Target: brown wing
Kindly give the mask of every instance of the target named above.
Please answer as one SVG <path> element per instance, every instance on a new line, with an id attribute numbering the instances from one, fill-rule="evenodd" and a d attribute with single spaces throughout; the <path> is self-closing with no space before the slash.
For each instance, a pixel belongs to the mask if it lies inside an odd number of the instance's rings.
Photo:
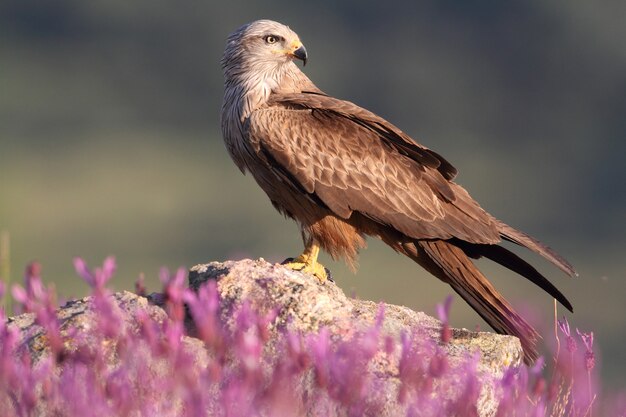
<path id="1" fill-rule="evenodd" d="M 332 98 L 320 91 L 309 92 L 286 94 L 277 94 L 271 97 L 269 105 L 274 103 L 278 105 L 321 110 L 334 113 L 349 119 L 379 134 L 380 138 L 395 148 L 404 155 L 427 167 L 436 168 L 446 179 L 451 180 L 457 176 L 457 169 L 439 154 L 419 144 L 395 126 L 384 119 L 367 110 L 362 108 L 351 102 Z"/>
<path id="2" fill-rule="evenodd" d="M 275 96 L 269 107 L 253 112 L 246 125 L 247 133 L 258 152 L 265 154 L 271 163 L 279 165 L 296 184 L 298 188 L 313 196 L 340 217 L 347 219 L 356 211 L 383 224 L 389 225 L 410 237 L 418 239 L 448 239 L 454 237 L 473 243 L 495 243 L 501 241 L 494 219 L 481 209 L 462 187 L 450 181 L 457 171 L 437 154 L 417 144 L 398 129 L 383 119 L 351 103 L 316 94 L 291 94 Z"/>

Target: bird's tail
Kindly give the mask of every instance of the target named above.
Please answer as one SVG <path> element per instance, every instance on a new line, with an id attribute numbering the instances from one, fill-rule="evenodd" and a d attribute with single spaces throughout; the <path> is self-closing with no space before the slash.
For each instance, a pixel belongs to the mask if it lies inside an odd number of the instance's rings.
<path id="1" fill-rule="evenodd" d="M 447 241 L 461 248 L 466 255 L 472 258 L 477 259 L 485 257 L 524 277 L 541 288 L 557 300 L 570 311 L 573 312 L 573 307 L 567 298 L 545 277 L 532 266 L 515 254 L 502 246 L 487 244 L 477 244 L 461 241 L 457 239 Z"/>
<path id="2" fill-rule="evenodd" d="M 500 221 L 497 221 L 498 230 L 500 234 L 504 239 L 526 248 L 540 255 L 570 276 L 574 276 L 578 275 L 571 264 L 549 247 L 530 236 Z"/>
<path id="3" fill-rule="evenodd" d="M 498 333 L 516 336 L 520 339 L 524 353 L 524 359 L 526 363 L 532 363 L 537 359 L 538 355 L 536 344 L 540 336 L 533 327 L 520 316 L 516 312 L 508 302 L 491 284 L 472 262 L 462 249 L 448 242 L 439 240 L 415 241 L 417 252 L 415 257 L 408 253 L 404 252 L 436 276 L 448 284 Z"/>

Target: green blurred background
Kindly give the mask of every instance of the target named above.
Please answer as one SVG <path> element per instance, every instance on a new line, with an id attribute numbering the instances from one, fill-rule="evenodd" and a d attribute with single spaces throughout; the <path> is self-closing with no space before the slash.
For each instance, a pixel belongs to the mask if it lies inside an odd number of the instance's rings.
<path id="1" fill-rule="evenodd" d="M 603 375 L 612 387 L 623 387 L 626 368 L 625 191 L 626 117 L 626 1 L 398 1 L 231 1 L 221 2 L 138 0 L 0 1 L 0 230 L 10 233 L 12 280 L 21 280 L 22 268 L 34 258 L 42 262 L 44 275 L 64 296 L 83 295 L 88 289 L 73 273 L 71 258 L 80 254 L 92 265 L 113 253 L 120 264 L 115 289 L 130 288 L 143 271 L 150 291 L 158 290 L 158 268 L 245 257 L 263 257 L 274 262 L 298 254 L 302 247 L 296 225 L 277 214 L 251 178 L 240 175 L 224 149 L 218 128 L 223 82 L 219 62 L 227 34 L 248 21 L 267 17 L 288 24 L 299 33 L 310 54 L 306 73 L 327 93 L 353 101 L 382 115 L 427 146 L 445 155 L 460 171 L 458 179 L 490 213 L 554 246 L 578 268 L 581 277 L 571 280 L 535 256 L 523 252 L 569 296 L 576 308 L 573 325 L 595 332 L 603 357 Z M 405 305 L 431 313 L 450 289 L 376 241 L 362 255 L 358 275 L 351 274 L 344 265 L 323 258 L 344 290 L 364 298 Z M 510 272 L 481 261 L 480 266 L 515 304 L 549 328 L 552 322 L 552 301 L 545 294 Z M 459 299 L 453 307 L 453 324 L 470 328 L 482 322 Z"/>

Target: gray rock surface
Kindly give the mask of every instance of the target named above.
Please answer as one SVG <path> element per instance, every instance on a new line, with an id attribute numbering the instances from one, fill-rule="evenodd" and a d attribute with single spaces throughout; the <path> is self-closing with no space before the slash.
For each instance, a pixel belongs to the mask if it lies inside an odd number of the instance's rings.
<path id="1" fill-rule="evenodd" d="M 274 324 L 274 329 L 286 328 L 306 332 L 314 332 L 325 326 L 336 339 L 346 339 L 358 332 L 373 327 L 381 306 L 371 301 L 348 298 L 334 282 L 321 283 L 314 277 L 260 259 L 238 261 L 216 262 L 194 266 L 190 271 L 189 284 L 192 289 L 196 289 L 208 280 L 217 280 L 223 318 L 227 321 L 246 299 L 260 313 L 268 313 L 273 310 L 279 311 Z M 381 333 L 392 336 L 398 344 L 402 332 L 418 332 L 421 336 L 434 341 L 443 348 L 451 365 L 462 361 L 472 354 L 479 353 L 478 371 L 484 378 L 478 406 L 479 416 L 493 416 L 497 408 L 493 380 L 500 378 L 509 366 L 521 366 L 523 359 L 521 344 L 517 338 L 486 332 L 477 332 L 464 329 L 452 329 L 452 339 L 447 343 L 442 343 L 441 338 L 442 325 L 440 321 L 421 312 L 417 312 L 403 306 L 385 304 Z M 398 355 L 394 361 L 374 357 L 369 371 L 390 383 L 398 376 Z M 404 410 L 400 410 L 390 403 L 386 415 L 404 414 Z M 396 402 L 398 385 L 388 395 L 390 402 Z M 441 395 L 451 396 L 459 393 L 449 392 L 442 386 Z"/>
<path id="2" fill-rule="evenodd" d="M 348 298 L 334 282 L 321 283 L 315 278 L 260 259 L 209 263 L 192 267 L 189 276 L 189 287 L 195 290 L 209 280 L 216 280 L 220 298 L 220 316 L 227 326 L 234 325 L 234 314 L 245 300 L 260 313 L 278 312 L 276 318 L 270 325 L 270 335 L 284 328 L 301 332 L 317 332 L 323 327 L 327 328 L 333 341 L 346 340 L 362 331 L 369 329 L 376 323 L 381 306 L 373 302 Z M 501 376 L 509 366 L 519 366 L 522 362 L 522 350 L 517 338 L 484 332 L 475 332 L 464 329 L 452 329 L 452 337 L 449 343 L 441 343 L 441 322 L 427 315 L 402 306 L 384 305 L 384 319 L 381 325 L 382 334 L 399 346 L 402 333 L 412 334 L 417 333 L 434 341 L 442 347 L 450 364 L 461 361 L 469 354 L 478 352 L 481 356 L 478 365 L 479 374 L 484 376 L 478 406 L 480 416 L 494 416 L 497 406 L 492 380 Z M 372 373 L 385 388 L 383 395 L 386 403 L 381 415 L 398 415 L 406 412 L 397 402 L 400 385 L 398 374 L 400 349 L 396 348 L 393 358 L 381 355 L 374 357 L 367 371 Z M 160 322 L 169 319 L 159 304 L 164 298 L 157 293 L 147 298 L 127 292 L 113 294 L 114 303 L 122 313 L 124 326 L 138 327 L 138 313 L 145 314 Z M 88 334 L 94 329 L 94 315 L 90 309 L 90 301 L 89 297 L 67 303 L 57 311 L 66 349 L 72 350 L 72 339 L 65 329 L 77 329 Z M 32 313 L 9 318 L 10 325 L 20 328 L 23 346 L 31 351 L 35 362 L 46 353 L 46 337 L 42 329 L 36 325 Z M 199 368 L 206 362 L 207 354 L 201 341 L 185 335 L 183 343 L 196 354 Z M 456 394 L 441 386 L 437 394 L 446 397 Z M 311 378 L 303 383 L 303 391 L 312 389 Z M 316 415 L 316 410 L 309 410 L 308 415 Z M 115 354 L 110 358 L 114 366 Z M 273 349 L 270 342 L 267 349 Z M 335 415 L 343 415 L 339 410 Z"/>
<path id="3" fill-rule="evenodd" d="M 89 341 L 94 331 L 97 331 L 95 314 L 91 308 L 92 296 L 70 301 L 57 310 L 57 317 L 60 323 L 60 331 L 63 338 L 64 350 L 71 351 L 76 349 L 74 334 L 80 331 L 81 343 L 85 340 Z M 138 317 L 145 314 L 159 324 L 168 319 L 167 314 L 160 306 L 154 305 L 146 298 L 127 291 L 112 294 L 113 303 L 123 321 L 120 325 L 128 327 L 136 331 L 139 326 Z M 35 313 L 26 313 L 8 319 L 9 326 L 17 327 L 20 331 L 22 346 L 30 351 L 33 362 L 37 363 L 49 350 L 47 336 L 43 328 L 35 323 Z M 192 337 L 184 337 L 182 342 L 187 348 L 192 350 L 200 364 L 206 361 L 206 352 L 201 341 Z M 111 361 L 115 361 L 115 344 L 110 344 L 110 351 L 112 355 Z"/>

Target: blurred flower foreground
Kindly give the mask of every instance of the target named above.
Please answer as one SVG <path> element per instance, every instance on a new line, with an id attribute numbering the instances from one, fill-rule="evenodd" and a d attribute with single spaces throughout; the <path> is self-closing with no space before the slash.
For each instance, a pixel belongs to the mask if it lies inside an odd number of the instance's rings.
<path id="1" fill-rule="evenodd" d="M 510 358 L 511 364 L 502 363 L 499 372 L 486 373 L 479 354 L 451 355 L 456 330 L 447 325 L 451 298 L 437 307 L 441 322 L 437 325 L 438 339 L 426 338 L 418 331 L 403 331 L 398 335 L 387 334 L 384 327 L 385 315 L 394 313 L 379 307 L 370 327 L 351 329 L 347 322 L 339 334 L 316 322 L 316 305 L 302 306 L 312 312 L 299 320 L 318 330 L 304 331 L 273 306 L 263 309 L 244 300 L 231 310 L 224 310 L 216 278 L 201 284 L 190 279 L 190 289 L 185 286 L 186 271 L 182 269 L 173 274 L 162 270 L 163 293 L 147 296 L 140 282 L 137 295 L 127 292 L 113 294 L 105 287 L 115 272 L 115 260 L 109 257 L 101 267 L 90 270 L 82 259 L 74 259 L 76 271 L 92 288 L 92 296 L 69 302 L 59 310 L 53 290 L 42 285 L 39 265 L 31 264 L 25 273 L 25 287 L 13 286 L 12 295 L 22 314 L 8 319 L 2 314 L 0 322 L 0 415 L 5 416 L 365 416 L 396 415 L 419 416 L 576 416 L 617 415 L 617 404 L 600 403 L 593 349 L 593 334 L 571 332 L 567 321 L 558 322 L 564 347 L 557 349 L 546 368 L 541 360 L 531 368 L 519 364 L 519 358 Z M 272 286 L 257 285 L 270 298 Z M 305 291 L 299 283 L 293 291 Z"/>

